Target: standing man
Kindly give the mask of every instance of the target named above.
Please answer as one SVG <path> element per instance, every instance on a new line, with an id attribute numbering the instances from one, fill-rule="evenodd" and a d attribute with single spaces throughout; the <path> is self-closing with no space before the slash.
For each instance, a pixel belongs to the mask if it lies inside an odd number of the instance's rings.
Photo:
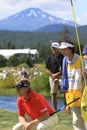
<path id="1" fill-rule="evenodd" d="M 55 112 L 57 109 L 57 95 L 59 83 L 59 80 L 62 73 L 61 71 L 62 65 L 63 56 L 59 51 L 59 43 L 55 42 L 54 42 L 50 44 L 52 45 L 51 46 L 52 54 L 49 56 L 48 57 L 46 61 L 46 71 L 49 76 L 50 90 L 51 96 L 52 94 L 51 100 L 54 107 Z"/>
<path id="2" fill-rule="evenodd" d="M 74 46 L 72 42 L 70 40 L 66 39 L 65 41 L 61 43 L 60 49 L 62 49 L 62 51 L 65 56 L 63 60 L 63 68 L 65 69 L 67 69 L 67 73 L 66 74 L 62 73 L 63 78 L 64 76 L 66 77 L 61 79 L 63 79 L 62 81 L 62 85 L 63 83 L 62 89 L 65 88 L 63 89 L 67 88 L 66 91 L 65 95 L 66 99 L 66 102 L 67 104 L 76 98 L 80 97 L 78 98 L 81 98 L 77 101 L 71 104 L 70 106 L 72 109 L 72 110 L 73 126 L 74 130 L 86 130 L 84 121 L 83 120 L 81 116 L 81 105 L 82 89 L 82 74 L 81 57 L 77 54 L 75 53 Z M 67 64 L 66 68 L 64 68 L 65 62 L 64 64 L 65 59 L 64 61 L 65 57 L 67 61 Z M 64 83 L 65 80 L 69 80 L 68 81 L 68 86 L 65 86 Z M 67 79 L 66 78 L 67 76 Z"/>
<path id="3" fill-rule="evenodd" d="M 16 87 L 18 95 L 17 104 L 18 109 L 19 123 L 14 126 L 12 130 L 51 130 L 55 129 L 56 126 L 58 122 L 58 118 L 56 114 L 52 114 L 54 113 L 54 111 L 50 106 L 44 97 L 42 96 L 38 93 L 34 91 L 30 88 L 30 83 L 27 78 L 22 78 L 18 80 L 15 87 Z M 29 118 L 26 118 L 26 114 L 27 116 Z"/>

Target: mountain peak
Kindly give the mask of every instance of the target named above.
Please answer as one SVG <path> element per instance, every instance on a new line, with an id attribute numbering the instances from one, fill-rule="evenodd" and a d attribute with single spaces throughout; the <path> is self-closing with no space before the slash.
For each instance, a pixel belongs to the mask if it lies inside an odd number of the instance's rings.
<path id="1" fill-rule="evenodd" d="M 36 8 L 29 8 L 27 9 L 26 9 L 11 16 L 7 17 L 7 18 L 0 21 L 0 29 L 6 30 L 19 31 L 34 31 L 38 29 L 47 25 L 56 24 L 63 24 L 70 25 L 70 26 L 74 25 L 73 22 L 64 20 L 65 19 L 58 18 L 46 12 L 41 10 L 42 9 Z"/>
<path id="2" fill-rule="evenodd" d="M 40 14 L 41 10 L 37 8 L 29 8 L 27 9 L 26 9 L 22 11 L 11 16 L 9 17 L 13 17 L 24 16 L 26 17 L 27 15 L 27 17 L 34 16 L 36 17 L 39 12 Z"/>

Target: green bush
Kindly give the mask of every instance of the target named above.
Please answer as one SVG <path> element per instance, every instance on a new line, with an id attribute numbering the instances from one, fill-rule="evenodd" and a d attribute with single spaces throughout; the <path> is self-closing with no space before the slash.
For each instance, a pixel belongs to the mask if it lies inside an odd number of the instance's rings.
<path id="1" fill-rule="evenodd" d="M 36 91 L 39 92 L 44 95 L 44 94 L 48 96 L 49 94 L 49 83 L 48 76 L 45 72 L 43 73 L 40 75 L 40 74 L 35 77 L 37 78 L 31 79 L 33 80 L 29 82 L 31 82 L 31 88 Z"/>
<path id="2" fill-rule="evenodd" d="M 29 73 L 33 76 L 29 77 L 29 79 L 31 84 L 31 88 L 36 91 L 40 93 L 45 96 L 49 96 L 50 97 L 49 81 L 48 77 L 49 79 L 49 77 L 47 73 L 46 72 L 45 68 L 45 64 L 34 64 L 34 66 L 35 67 L 31 68 L 24 63 L 25 64 L 21 64 L 17 66 L 17 69 L 22 68 L 24 66 L 25 69 L 29 71 Z M 11 88 L 15 85 L 15 81 L 17 77 L 18 76 L 13 76 L 13 74 L 9 74 L 5 79 L 0 79 L 0 95 L 10 95 L 8 94 L 13 95 L 17 95 L 16 89 Z M 10 70 L 14 68 L 12 67 L 13 68 L 10 67 L 6 68 L 2 68 L 3 70 L 7 70 L 12 71 Z M 37 69 L 38 74 L 35 76 L 34 73 L 35 69 L 36 71 L 36 67 Z"/>
<path id="3" fill-rule="evenodd" d="M 0 56 L 0 67 L 5 67 L 6 65 L 6 61 L 7 61 L 5 57 L 1 55 Z"/>
<path id="4" fill-rule="evenodd" d="M 10 74 L 4 79 L 0 79 L 0 88 L 12 88 L 14 86 L 15 82 L 15 80 L 12 74 Z"/>

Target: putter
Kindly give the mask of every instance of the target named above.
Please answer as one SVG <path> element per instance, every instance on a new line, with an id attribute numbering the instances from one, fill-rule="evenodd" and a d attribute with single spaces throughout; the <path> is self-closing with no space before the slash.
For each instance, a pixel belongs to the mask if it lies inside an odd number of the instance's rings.
<path id="1" fill-rule="evenodd" d="M 65 105 L 61 108 L 60 108 L 56 111 L 51 114 L 51 116 L 56 113 L 62 110 L 63 108 L 64 110 L 67 106 L 80 99 L 80 97 L 78 97 L 76 98 L 67 104 Z"/>

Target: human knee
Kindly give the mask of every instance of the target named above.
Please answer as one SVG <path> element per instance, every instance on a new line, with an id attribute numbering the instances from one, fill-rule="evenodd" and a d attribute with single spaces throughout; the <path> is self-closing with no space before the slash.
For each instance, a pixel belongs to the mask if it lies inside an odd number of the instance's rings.
<path id="1" fill-rule="evenodd" d="M 55 114 L 49 118 L 45 121 L 40 122 L 37 126 L 36 130 L 53 130 L 56 126 L 58 123 L 58 118 Z"/>
<path id="2" fill-rule="evenodd" d="M 42 124 L 44 123 L 39 123 L 36 129 L 37 130 L 47 130 L 46 126 L 44 125 Z"/>
<path id="3" fill-rule="evenodd" d="M 21 123 L 17 123 L 17 124 L 13 126 L 12 130 L 22 130 L 23 129 L 23 125 Z"/>

